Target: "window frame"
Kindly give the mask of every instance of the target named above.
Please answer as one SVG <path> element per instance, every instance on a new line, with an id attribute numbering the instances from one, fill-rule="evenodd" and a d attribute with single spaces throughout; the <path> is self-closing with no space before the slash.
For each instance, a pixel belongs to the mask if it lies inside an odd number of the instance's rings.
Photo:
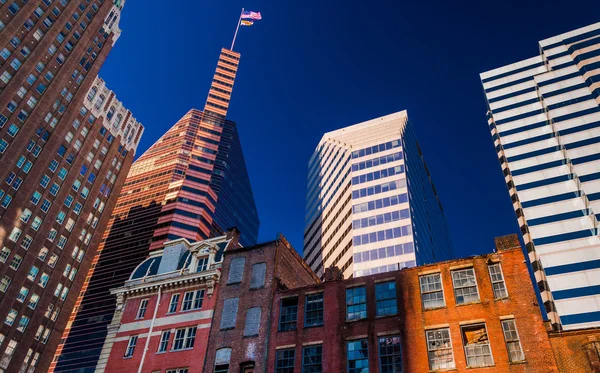
<path id="1" fill-rule="evenodd" d="M 304 298 L 304 328 L 313 327 L 318 327 L 324 325 L 324 292 L 318 292 L 316 293 L 306 294 Z M 316 323 L 309 323 L 309 313 L 314 313 L 316 312 L 320 312 L 320 322 Z M 321 306 L 320 309 L 307 310 L 310 304 L 318 304 L 319 302 Z M 320 295 L 320 302 L 316 301 L 311 302 L 310 297 L 315 297 Z"/>
<path id="2" fill-rule="evenodd" d="M 518 328 L 516 324 L 516 320 L 513 318 L 507 318 L 505 319 L 501 319 L 501 327 L 503 332 L 503 336 L 505 343 L 506 348 L 510 363 L 519 363 L 527 361 L 522 345 L 520 335 L 518 331 Z M 519 348 L 523 359 L 513 361 L 511 356 L 511 352 L 509 348 L 509 343 L 513 343 L 518 342 Z M 505 325 L 506 322 L 512 322 L 512 326 L 514 327 L 514 332 L 518 338 L 516 341 L 512 339 L 509 341 L 506 336 L 506 332 Z"/>
<path id="3" fill-rule="evenodd" d="M 501 262 L 495 262 L 488 265 L 488 272 L 490 276 L 490 280 L 492 285 L 492 290 L 494 295 L 494 299 L 497 300 L 507 299 L 509 296 L 508 289 L 506 284 L 506 280 L 504 275 L 502 267 Z M 496 290 L 494 285 L 502 283 L 505 295 L 501 297 L 496 297 Z M 501 280 L 495 280 L 491 271 L 493 267 L 497 267 L 500 271 L 494 275 L 501 275 Z"/>
<path id="4" fill-rule="evenodd" d="M 126 348 L 123 358 L 126 359 L 132 358 L 134 354 L 138 339 L 139 335 L 133 335 L 135 336 L 130 336 Z"/>
<path id="5" fill-rule="evenodd" d="M 137 310 L 135 319 L 137 320 L 142 319 L 145 317 L 145 314 L 147 310 L 149 301 L 149 298 L 145 298 L 141 300 Z"/>
<path id="6" fill-rule="evenodd" d="M 393 339 L 398 338 L 398 344 L 400 348 L 400 354 L 399 352 L 400 360 L 400 372 L 404 371 L 403 370 L 402 337 L 398 334 L 392 334 L 390 335 L 383 335 L 377 337 L 377 345 L 378 363 L 379 371 L 382 372 L 383 363 L 382 360 L 383 357 L 393 357 L 397 356 L 394 354 L 390 354 L 382 355 L 381 348 L 382 348 L 381 343 L 382 339 L 392 338 Z M 390 346 L 382 346 L 385 347 L 392 347 L 396 345 L 394 344 Z"/>
<path id="7" fill-rule="evenodd" d="M 462 325 L 460 327 L 461 336 L 463 347 L 463 352 L 465 356 L 465 363 L 467 368 L 475 369 L 480 368 L 490 367 L 495 365 L 488 331 L 487 326 L 485 322 L 477 323 Z M 469 355 L 467 351 L 468 347 L 472 346 L 475 345 L 480 345 L 482 346 L 487 345 L 489 352 L 489 356 L 491 359 L 491 363 L 482 365 L 470 365 L 469 360 Z M 469 328 L 475 328 L 483 326 L 487 339 L 487 343 L 478 343 L 468 344 L 466 339 L 465 330 Z M 487 355 L 481 353 L 480 355 L 472 356 L 471 358 L 481 356 L 483 357 Z"/>
<path id="8" fill-rule="evenodd" d="M 395 280 L 383 281 L 375 283 L 375 299 L 376 313 L 376 317 L 382 317 L 393 316 L 398 314 L 398 302 L 396 282 Z M 378 299 L 379 293 L 378 288 L 384 285 L 393 284 L 393 292 L 394 298 L 388 298 Z M 379 302 L 383 302 L 393 300 L 395 304 L 395 312 L 391 313 L 379 314 L 380 309 Z M 387 289 L 384 293 L 386 293 L 391 290 Z M 383 307 L 384 310 L 391 307 Z"/>
<path id="9" fill-rule="evenodd" d="M 294 372 L 295 366 L 295 348 L 282 348 L 276 350 L 275 361 L 275 373 L 287 373 Z M 283 366 L 278 366 L 278 362 L 287 363 L 287 365 Z M 291 366 L 288 364 L 291 360 Z M 285 353 L 289 353 L 286 357 Z"/>
<path id="10" fill-rule="evenodd" d="M 367 368 L 368 367 L 370 355 L 369 357 L 369 346 L 368 339 L 366 338 L 362 338 L 360 339 L 355 339 L 346 341 L 346 370 L 348 373 L 359 372 L 354 367 L 351 371 L 350 364 L 350 360 L 351 362 L 350 355 L 350 344 L 353 343 L 361 343 L 361 351 L 363 348 L 362 343 L 364 342 L 366 345 L 366 355 L 364 358 L 360 359 L 352 359 L 352 361 L 365 360 L 366 360 L 367 364 Z M 357 351 L 353 349 L 352 351 Z"/>
<path id="11" fill-rule="evenodd" d="M 278 324 L 278 332 L 282 332 L 291 331 L 297 330 L 298 318 L 298 309 L 299 301 L 298 296 L 293 296 L 289 297 L 281 298 L 280 302 Z M 295 306 L 288 305 L 284 307 L 284 301 L 296 300 L 295 307 L 296 311 L 295 309 L 294 317 L 293 321 L 288 320 L 282 321 L 285 315 L 286 319 L 289 316 L 287 312 L 284 316 L 284 308 L 290 308 Z M 286 327 L 282 329 L 282 325 L 285 325 Z"/>
<path id="12" fill-rule="evenodd" d="M 457 306 L 462 305 L 466 305 L 476 303 L 481 303 L 481 296 L 478 287 L 477 277 L 476 276 L 475 269 L 472 265 L 471 267 L 463 268 L 456 269 L 451 271 L 451 276 L 454 295 L 455 303 Z M 473 275 L 474 285 L 471 285 L 456 287 L 455 282 L 454 275 L 463 272 L 467 271 L 472 271 Z M 462 289 L 471 288 L 475 287 L 476 292 L 477 296 L 477 301 L 468 301 L 470 302 L 464 301 L 459 304 L 457 297 L 457 290 Z M 464 298 L 465 296 L 463 293 L 462 297 Z"/>
<path id="13" fill-rule="evenodd" d="M 429 370 L 433 370 L 456 369 L 456 358 L 455 358 L 450 327 L 440 327 L 442 328 L 429 329 L 425 330 L 425 336 L 427 351 Z M 450 367 L 446 366 L 442 367 L 433 367 L 431 359 L 430 352 L 437 351 L 441 350 L 448 350 L 451 352 L 452 360 L 452 366 Z M 429 338 L 429 333 L 434 333 L 440 331 L 440 332 L 445 330 L 447 330 L 448 334 L 449 347 L 437 348 L 433 350 L 430 349 Z"/>
<path id="14" fill-rule="evenodd" d="M 361 285 L 359 286 L 355 286 L 346 288 L 346 298 L 345 302 L 346 306 L 346 322 L 350 321 L 363 320 L 368 318 L 367 295 L 367 290 L 365 285 Z M 359 303 L 355 303 L 349 304 L 349 296 L 348 292 L 353 291 L 357 289 L 364 289 L 364 301 Z M 358 305 L 364 305 L 364 317 L 352 318 L 349 317 L 349 308 L 352 306 L 356 306 Z M 356 298 L 356 295 L 352 295 L 352 298 Z M 362 307 L 360 311 L 362 315 Z M 354 315 L 357 312 L 353 312 Z"/>

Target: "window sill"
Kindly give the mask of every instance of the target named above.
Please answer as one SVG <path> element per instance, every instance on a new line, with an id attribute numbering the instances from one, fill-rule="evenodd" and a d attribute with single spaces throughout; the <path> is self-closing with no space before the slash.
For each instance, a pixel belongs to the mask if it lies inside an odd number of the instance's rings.
<path id="1" fill-rule="evenodd" d="M 244 335 L 243 338 L 254 338 L 259 336 L 259 334 L 255 334 L 251 335 Z"/>
<path id="2" fill-rule="evenodd" d="M 131 359 L 134 357 L 132 356 L 126 356 L 128 357 L 123 357 L 124 361 L 126 359 Z"/>
<path id="3" fill-rule="evenodd" d="M 376 316 L 375 319 L 381 319 L 391 317 L 398 316 L 397 312 L 396 314 L 384 315 Z"/>
<path id="4" fill-rule="evenodd" d="M 352 323 L 360 321 L 367 320 L 367 318 L 359 318 L 361 319 L 345 320 L 346 323 Z"/>
<path id="5" fill-rule="evenodd" d="M 154 354 L 158 355 L 165 354 L 168 352 L 166 351 L 159 351 Z"/>
<path id="6" fill-rule="evenodd" d="M 321 324 L 309 325 L 304 325 L 303 328 L 305 329 L 314 328 L 323 327 L 324 325 L 322 322 Z"/>
<path id="7" fill-rule="evenodd" d="M 522 361 L 509 362 L 509 365 L 515 365 L 526 364 L 529 362 L 526 360 L 520 360 Z"/>
<path id="8" fill-rule="evenodd" d="M 249 291 L 252 291 L 264 289 L 265 287 L 263 284 L 262 286 L 254 287 L 249 288 Z"/>
<path id="9" fill-rule="evenodd" d="M 482 304 L 482 302 L 480 301 L 475 301 L 477 302 L 472 302 L 460 304 L 455 304 L 455 307 L 467 306 L 472 305 L 478 304 Z"/>
<path id="10" fill-rule="evenodd" d="M 442 368 L 444 369 L 429 370 L 430 373 L 439 372 L 445 372 L 458 371 L 458 369 L 456 368 Z"/>
<path id="11" fill-rule="evenodd" d="M 502 301 L 507 300 L 510 298 L 507 296 L 505 297 L 499 298 L 495 298 L 494 301 Z"/>
<path id="12" fill-rule="evenodd" d="M 296 332 L 297 330 L 297 328 L 293 329 L 283 330 L 280 330 L 276 331 L 279 333 L 292 332 Z"/>
<path id="13" fill-rule="evenodd" d="M 423 313 L 424 312 L 438 310 L 442 309 L 446 309 L 448 307 L 446 306 L 439 306 L 441 307 L 427 308 L 422 308 Z"/>
<path id="14" fill-rule="evenodd" d="M 173 349 L 168 352 L 176 352 L 191 351 L 193 350 L 193 346 L 192 348 L 186 348 L 175 350 L 173 350 Z"/>
<path id="15" fill-rule="evenodd" d="M 467 366 L 466 369 L 480 369 L 496 367 L 495 363 L 490 365 L 476 366 L 469 367 L 471 366 Z"/>

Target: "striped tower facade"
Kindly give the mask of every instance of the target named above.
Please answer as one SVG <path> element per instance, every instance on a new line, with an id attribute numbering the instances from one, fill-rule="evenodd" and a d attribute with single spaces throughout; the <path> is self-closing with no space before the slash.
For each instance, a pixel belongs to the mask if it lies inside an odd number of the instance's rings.
<path id="1" fill-rule="evenodd" d="M 95 368 L 116 306 L 115 299 L 109 290 L 122 286 L 136 267 L 154 250 L 163 247 L 165 242 L 180 238 L 195 242 L 220 234 L 231 225 L 247 231 L 240 239 L 244 245 L 255 244 L 258 231 L 258 219 L 241 149 L 235 123 L 225 120 L 241 54 L 226 49 L 222 49 L 203 112 L 194 108 L 188 112 L 142 155 L 132 165 L 88 276 L 62 339 L 64 343 L 58 349 L 52 369 L 57 372 L 69 372 Z M 237 197 L 224 195 L 228 193 L 246 196 L 246 203 L 255 214 L 242 223 L 228 216 L 244 216 L 244 213 L 222 212 L 217 217 L 215 213 L 220 208 L 241 208 L 238 204 L 228 205 L 218 199 L 227 200 Z M 232 179 L 236 176 L 235 193 L 222 186 L 221 179 Z M 235 161 L 222 154 L 236 151 L 236 165 L 229 165 Z"/>
<path id="2" fill-rule="evenodd" d="M 571 329 L 600 326 L 600 241 L 596 214 L 600 209 L 600 22 L 539 42 L 541 55 L 482 73 L 481 78 L 488 104 L 488 122 L 537 283 L 547 313 L 555 328 Z"/>
<path id="3" fill-rule="evenodd" d="M 451 258 L 452 252 L 446 221 L 434 187 L 406 112 L 402 111 L 325 134 L 309 162 L 304 243 L 304 258 L 314 271 L 321 277 L 327 267 L 336 266 L 342 270 L 345 278 L 356 277 L 385 272 Z"/>

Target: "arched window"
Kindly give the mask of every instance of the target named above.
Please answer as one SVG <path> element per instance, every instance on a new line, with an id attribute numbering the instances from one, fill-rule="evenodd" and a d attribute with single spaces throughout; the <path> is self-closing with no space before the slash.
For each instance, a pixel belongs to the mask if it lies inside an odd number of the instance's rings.
<path id="1" fill-rule="evenodd" d="M 115 108 L 114 106 L 110 106 L 112 107 L 110 108 L 108 113 L 107 114 L 107 119 L 110 120 L 111 120 L 114 114 L 116 109 Z"/>
<path id="2" fill-rule="evenodd" d="M 231 348 L 221 348 L 216 351 L 215 362 L 215 367 L 214 372 L 217 373 L 228 372 L 230 362 L 231 354 Z"/>
<path id="3" fill-rule="evenodd" d="M 104 104 L 105 96 L 103 94 L 101 94 L 96 102 L 95 107 L 96 109 L 100 110 L 100 107 L 101 109 L 103 102 Z"/>
<path id="4" fill-rule="evenodd" d="M 91 102 L 96 95 L 97 93 L 97 87 L 95 86 L 93 86 L 90 90 L 88 94 L 87 99 Z"/>

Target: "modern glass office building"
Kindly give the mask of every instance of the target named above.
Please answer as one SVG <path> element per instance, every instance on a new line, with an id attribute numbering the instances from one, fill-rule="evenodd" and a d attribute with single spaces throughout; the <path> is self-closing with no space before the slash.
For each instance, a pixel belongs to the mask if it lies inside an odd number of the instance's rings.
<path id="1" fill-rule="evenodd" d="M 402 111 L 328 133 L 324 135 L 309 162 L 304 243 L 304 259 L 320 277 L 328 266 L 338 266 L 347 278 L 385 272 L 452 258 L 453 252 L 443 211 L 406 111 Z"/>
<path id="2" fill-rule="evenodd" d="M 227 120 L 226 115 L 241 54 L 223 48 L 219 58 L 204 110 L 190 110 L 134 162 L 128 175 L 89 273 L 58 350 L 52 368 L 56 372 L 94 372 L 116 307 L 116 300 L 109 290 L 122 286 L 137 266 L 148 257 L 150 252 L 163 247 L 164 242 L 180 238 L 194 242 L 221 235 L 227 228 L 235 226 L 242 232 L 240 243 L 245 246 L 256 244 L 259 223 L 251 187 L 235 123 Z"/>
<path id="3" fill-rule="evenodd" d="M 526 246 L 545 308 L 555 328 L 571 329 L 600 326 L 600 242 L 596 214 L 600 208 L 600 23 L 598 23 L 540 41 L 538 56 L 482 73 L 481 78 L 488 105 L 488 123 Z"/>

